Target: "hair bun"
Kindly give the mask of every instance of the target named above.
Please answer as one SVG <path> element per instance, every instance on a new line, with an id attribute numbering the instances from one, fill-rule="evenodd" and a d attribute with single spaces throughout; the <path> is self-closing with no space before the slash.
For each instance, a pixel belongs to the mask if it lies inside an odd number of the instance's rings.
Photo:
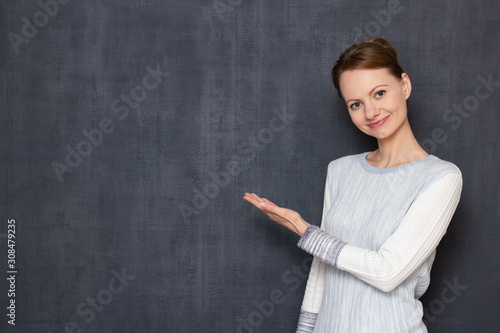
<path id="1" fill-rule="evenodd" d="M 392 56 L 394 57 L 397 62 L 398 60 L 398 56 L 396 51 L 386 39 L 378 37 L 375 37 L 370 39 L 366 42 L 371 43 L 373 43 L 378 44 L 382 46 L 386 49 L 391 52 Z"/>

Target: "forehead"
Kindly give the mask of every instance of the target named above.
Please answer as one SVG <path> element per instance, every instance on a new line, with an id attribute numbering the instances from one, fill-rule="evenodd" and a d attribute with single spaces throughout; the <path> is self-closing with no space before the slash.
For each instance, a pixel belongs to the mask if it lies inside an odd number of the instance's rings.
<path id="1" fill-rule="evenodd" d="M 339 79 L 339 85 L 343 95 L 346 100 L 350 98 L 356 98 L 362 95 L 369 94 L 372 89 L 379 85 L 393 85 L 398 82 L 394 76 L 390 72 L 387 68 L 381 68 L 379 69 L 360 69 L 348 70 L 342 73 Z"/>

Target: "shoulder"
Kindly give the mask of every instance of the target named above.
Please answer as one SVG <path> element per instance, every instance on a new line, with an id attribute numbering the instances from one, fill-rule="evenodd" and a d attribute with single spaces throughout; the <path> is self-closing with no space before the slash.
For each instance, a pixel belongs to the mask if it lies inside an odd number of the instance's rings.
<path id="1" fill-rule="evenodd" d="M 360 160 L 368 153 L 362 153 L 360 154 L 356 154 L 340 157 L 329 162 L 327 170 L 327 180 L 333 184 L 334 181 L 338 181 L 355 176 L 362 171 Z"/>
<path id="2" fill-rule="evenodd" d="M 328 166 L 328 172 L 329 172 L 345 168 L 350 166 L 350 165 L 359 163 L 359 159 L 368 153 L 363 153 L 344 156 L 331 161 Z"/>
<path id="3" fill-rule="evenodd" d="M 428 188 L 435 184 L 438 186 L 454 186 L 460 194 L 463 182 L 462 178 L 462 174 L 460 170 L 456 165 L 451 162 L 443 160 L 433 155 L 432 155 L 430 160 L 422 167 L 426 168 L 423 170 L 427 175 L 427 180 L 420 191 L 423 192 Z M 439 185 L 437 184 L 439 181 Z"/>
<path id="4" fill-rule="evenodd" d="M 453 174 L 461 179 L 462 175 L 460 169 L 456 165 L 451 162 L 443 160 L 431 154 L 432 159 L 429 159 L 428 163 L 424 165 L 426 171 L 432 179 L 436 180 L 441 178 L 447 175 Z"/>

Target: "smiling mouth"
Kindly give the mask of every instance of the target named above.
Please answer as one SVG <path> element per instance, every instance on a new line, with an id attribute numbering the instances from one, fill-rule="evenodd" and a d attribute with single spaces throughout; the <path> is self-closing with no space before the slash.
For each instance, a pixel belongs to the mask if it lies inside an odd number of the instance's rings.
<path id="1" fill-rule="evenodd" d="M 376 128 L 382 126 L 386 121 L 389 116 L 387 116 L 375 122 L 373 122 L 367 125 L 371 128 Z"/>

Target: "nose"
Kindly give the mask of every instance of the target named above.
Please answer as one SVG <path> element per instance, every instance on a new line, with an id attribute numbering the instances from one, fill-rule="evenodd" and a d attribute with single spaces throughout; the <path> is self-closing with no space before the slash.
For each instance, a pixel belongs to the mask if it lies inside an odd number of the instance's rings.
<path id="1" fill-rule="evenodd" d="M 376 104 L 370 101 L 371 102 L 365 102 L 365 117 L 370 120 L 373 119 L 380 114 L 380 112 L 377 107 Z"/>

